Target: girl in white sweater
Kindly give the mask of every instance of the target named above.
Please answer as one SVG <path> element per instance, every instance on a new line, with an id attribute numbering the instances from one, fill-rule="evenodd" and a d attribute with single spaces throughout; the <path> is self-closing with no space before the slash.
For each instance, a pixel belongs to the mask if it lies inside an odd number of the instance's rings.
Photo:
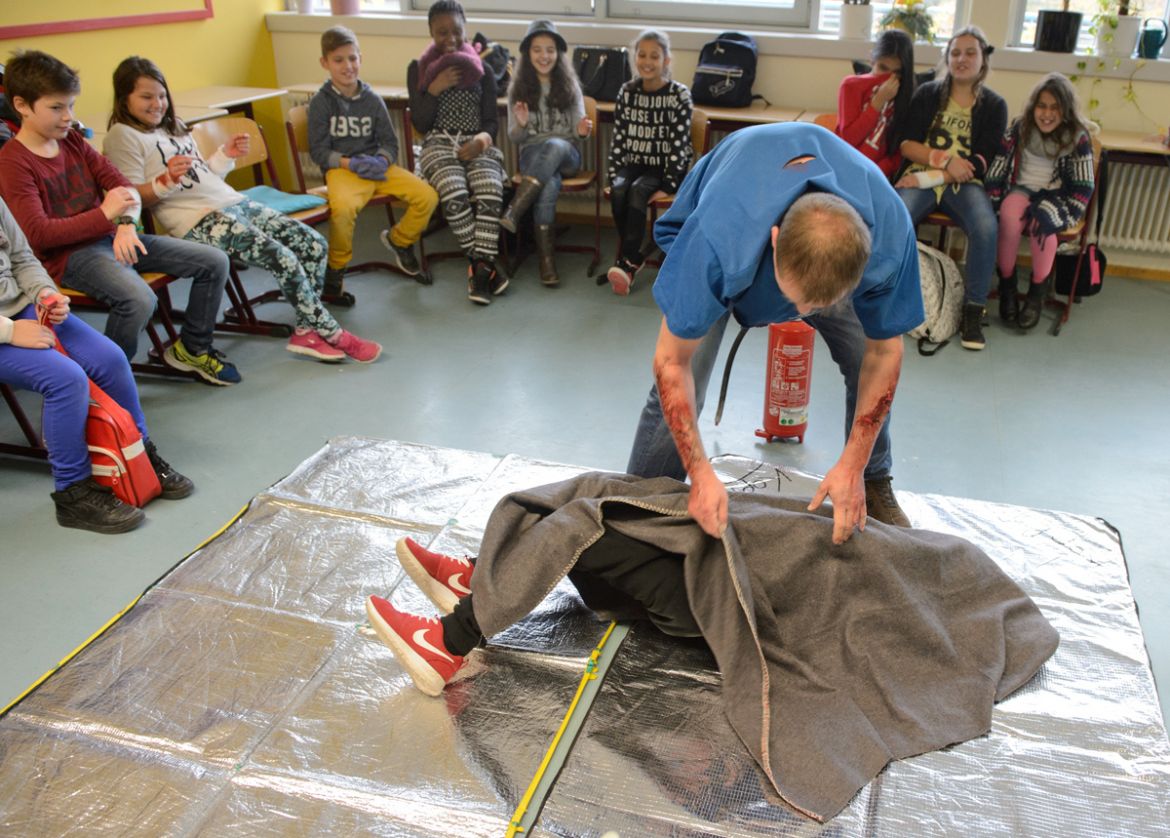
<path id="1" fill-rule="evenodd" d="M 205 161 L 183 123 L 176 118 L 164 76 L 154 63 L 142 57 L 129 57 L 114 72 L 115 103 L 102 151 L 138 189 L 144 203 L 170 234 L 216 247 L 248 264 L 270 270 L 296 313 L 296 328 L 287 346 L 288 351 L 326 361 L 341 361 L 348 357 L 365 364 L 376 360 L 382 347 L 343 330 L 321 302 L 328 246 L 324 238 L 312 228 L 246 197 L 227 184 L 223 178 L 249 149 L 249 135 L 238 134 Z"/>

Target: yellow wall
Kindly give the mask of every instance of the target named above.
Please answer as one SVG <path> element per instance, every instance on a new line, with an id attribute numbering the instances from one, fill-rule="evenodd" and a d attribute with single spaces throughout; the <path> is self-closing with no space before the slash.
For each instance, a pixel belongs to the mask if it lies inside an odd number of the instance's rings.
<path id="1" fill-rule="evenodd" d="M 83 121 L 108 112 L 112 104 L 112 72 L 120 61 L 136 53 L 154 60 L 165 74 L 172 93 L 209 85 L 277 86 L 271 39 L 265 25 L 265 13 L 284 8 L 282 0 L 215 0 L 213 18 L 188 22 L 39 36 L 20 41 L 0 40 L 0 61 L 6 62 L 13 51 L 24 47 L 43 50 L 59 58 L 80 71 L 82 88 L 75 112 Z M 278 164 L 286 159 L 282 110 L 279 98 L 256 103 L 257 120 L 262 124 Z M 44 20 L 59 19 L 75 5 L 77 0 L 29 0 L 44 11 Z M 89 2 L 87 7 L 98 15 L 106 4 Z"/>

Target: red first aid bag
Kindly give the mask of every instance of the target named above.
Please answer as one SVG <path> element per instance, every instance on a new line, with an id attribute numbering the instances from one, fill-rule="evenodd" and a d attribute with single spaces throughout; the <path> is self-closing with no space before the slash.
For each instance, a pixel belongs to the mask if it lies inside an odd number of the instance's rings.
<path id="1" fill-rule="evenodd" d="M 119 500 L 140 508 L 161 494 L 161 485 L 145 450 L 143 439 L 131 414 L 120 405 L 94 382 L 89 380 L 90 398 L 86 427 L 86 443 L 91 457 L 93 477 L 97 483 L 110 487 Z M 58 339 L 56 347 L 63 355 L 68 355 Z M 45 316 L 41 322 L 52 328 Z"/>
<path id="2" fill-rule="evenodd" d="M 86 442 L 91 456 L 93 476 L 98 483 L 110 487 L 120 500 L 140 508 L 161 494 L 161 486 L 145 450 L 143 441 L 132 416 L 91 380 L 90 385 L 90 402 L 86 425 Z"/>

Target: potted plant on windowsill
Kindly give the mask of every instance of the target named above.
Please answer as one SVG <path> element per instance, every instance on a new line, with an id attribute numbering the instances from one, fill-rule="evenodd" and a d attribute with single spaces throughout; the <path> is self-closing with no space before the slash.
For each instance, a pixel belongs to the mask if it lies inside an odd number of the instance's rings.
<path id="1" fill-rule="evenodd" d="M 839 38 L 854 40 L 871 40 L 873 31 L 873 7 L 869 4 L 869 0 L 844 0 L 840 13 Z"/>
<path id="2" fill-rule="evenodd" d="M 889 12 L 881 19 L 880 23 L 883 28 L 898 28 L 906 32 L 916 41 L 933 42 L 933 21 L 923 0 L 897 0 Z"/>
<path id="3" fill-rule="evenodd" d="M 1081 12 L 1069 12 L 1070 0 L 1063 0 L 1062 10 L 1039 10 L 1035 37 L 1034 48 L 1039 51 L 1066 53 L 1075 52 L 1082 18 Z"/>
<path id="4" fill-rule="evenodd" d="M 1132 56 L 1136 47 L 1138 32 L 1141 26 L 1140 4 L 1134 0 L 1098 0 L 1098 11 L 1092 18 L 1090 30 L 1096 37 L 1096 51 L 1098 55 L 1116 58 L 1126 58 Z"/>

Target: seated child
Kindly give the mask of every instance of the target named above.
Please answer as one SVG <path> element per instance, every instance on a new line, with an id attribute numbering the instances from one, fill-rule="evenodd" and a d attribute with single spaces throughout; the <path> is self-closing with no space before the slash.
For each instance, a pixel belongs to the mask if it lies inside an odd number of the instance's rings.
<path id="1" fill-rule="evenodd" d="M 541 280 L 547 287 L 559 284 L 555 260 L 554 220 L 563 177 L 575 175 L 582 164 L 580 140 L 590 135 L 593 127 L 585 112 L 582 90 L 568 59 L 566 42 L 550 20 L 535 20 L 520 43 L 520 54 L 508 93 L 508 133 L 510 140 L 518 146 L 519 168 L 523 177 L 511 202 L 501 218 L 501 227 L 513 233 L 528 207 L 533 207 Z"/>
<path id="2" fill-rule="evenodd" d="M 331 214 L 328 263 L 325 285 L 326 296 L 341 293 L 344 272 L 353 254 L 353 233 L 358 212 L 375 196 L 391 196 L 404 200 L 408 208 L 399 223 L 380 234 L 381 241 L 391 251 L 398 269 L 425 285 L 432 281 L 423 271 L 413 251 L 439 201 L 434 188 L 397 164 L 398 141 L 383 100 L 358 78 L 362 58 L 354 32 L 338 25 L 325 31 L 321 38 L 321 65 L 331 76 L 310 101 L 308 115 L 309 153 L 325 175 Z"/>
<path id="3" fill-rule="evenodd" d="M 429 9 L 428 20 L 433 41 L 418 60 L 410 62 L 407 73 L 411 117 L 414 127 L 425 134 L 420 159 L 422 174 L 438 191 L 443 214 L 468 259 L 469 300 L 485 306 L 508 288 L 508 278 L 496 270 L 503 186 L 503 156 L 493 142 L 498 128 L 497 90 L 494 74 L 485 70 L 473 46 L 465 40 L 465 19 L 463 7 L 457 0 L 436 0 Z"/>
<path id="4" fill-rule="evenodd" d="M 635 276 L 646 260 L 643 244 L 649 203 L 658 196 L 677 192 L 692 160 L 691 130 L 692 104 L 688 87 L 670 78 L 670 43 L 666 33 L 647 29 L 639 35 L 632 48 L 637 77 L 622 87 L 615 105 L 613 138 L 608 160 L 608 176 L 611 192 L 611 207 L 619 238 L 619 250 L 616 262 L 608 271 L 607 278 L 615 294 L 628 295 Z"/>
<path id="5" fill-rule="evenodd" d="M 57 283 L 82 292 L 110 306 L 105 333 L 131 360 L 137 352 L 139 335 L 154 310 L 157 297 L 137 272 L 159 272 L 193 278 L 180 339 L 165 351 L 163 361 L 173 368 L 194 372 L 211 384 L 231 386 L 242 379 L 235 367 L 212 346 L 212 336 L 229 270 L 228 256 L 214 248 L 165 236 L 139 235 L 135 225 L 142 203 L 129 181 L 73 128 L 73 104 L 81 88 L 76 72 L 44 52 L 28 51 L 14 57 L 5 70 L 6 95 L 23 120 L 16 138 L 0 148 L 0 192 L 40 260 Z"/>
<path id="6" fill-rule="evenodd" d="M 902 164 L 898 143 L 915 87 L 913 41 L 907 33 L 892 29 L 881 33 L 877 39 L 871 56 L 873 64 L 872 73 L 845 77 L 839 88 L 837 134 L 876 163 L 887 177 L 892 177 Z"/>
<path id="7" fill-rule="evenodd" d="M 120 349 L 78 317 L 70 316 L 68 298 L 58 292 L 53 280 L 37 260 L 7 206 L 0 200 L 0 381 L 16 388 L 36 391 L 44 397 L 43 433 L 56 488 L 52 495 L 59 525 L 105 533 L 129 532 L 145 520 L 143 511 L 125 503 L 93 479 L 85 434 L 91 378 L 134 418 L 166 499 L 182 499 L 193 491 L 193 482 L 173 469 L 159 454 L 148 432 L 128 361 Z M 41 325 L 38 318 L 45 311 L 53 328 Z M 58 340 L 69 353 L 68 357 L 53 349 Z"/>
<path id="8" fill-rule="evenodd" d="M 286 347 L 291 352 L 330 362 L 342 361 L 347 357 L 366 364 L 380 357 L 381 346 L 342 329 L 321 301 L 327 250 L 326 241 L 315 230 L 275 210 L 251 200 L 228 185 L 222 177 L 235 166 L 234 159 L 248 152 L 249 135 L 240 133 L 205 161 L 183 123 L 176 118 L 165 79 L 159 68 L 147 58 L 133 57 L 125 59 L 114 72 L 114 106 L 103 148 L 106 155 L 136 187 L 143 202 L 172 235 L 218 248 L 246 263 L 271 271 L 296 313 L 296 328 Z"/>
<path id="9" fill-rule="evenodd" d="M 1092 127 L 1081 115 L 1075 90 L 1068 79 L 1059 73 L 1050 73 L 1032 90 L 1022 116 L 1013 122 L 1004 137 L 1002 147 L 988 170 L 986 188 L 992 203 L 999 206 L 999 230 L 997 268 L 999 279 L 999 308 L 1001 319 L 1028 331 L 1038 324 L 1055 258 L 1057 245 L 1056 235 L 1083 219 L 1094 190 Z M 1026 295 L 1017 310 L 1018 285 L 1016 271 L 1020 240 L 1027 231 L 1032 259 L 1031 278 Z"/>

